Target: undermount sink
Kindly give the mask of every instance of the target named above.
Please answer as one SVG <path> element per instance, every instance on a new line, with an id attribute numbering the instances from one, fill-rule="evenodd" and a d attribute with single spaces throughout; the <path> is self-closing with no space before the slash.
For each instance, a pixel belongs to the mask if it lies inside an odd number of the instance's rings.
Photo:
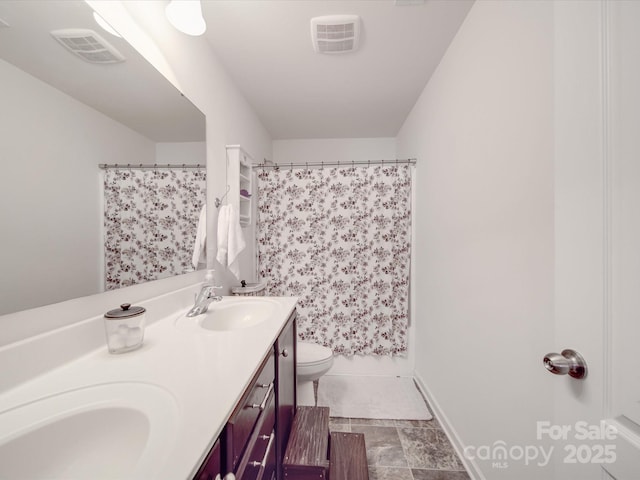
<path id="1" fill-rule="evenodd" d="M 208 310 L 202 317 L 199 323 L 202 328 L 215 331 L 222 331 L 242 329 L 254 326 L 269 318 L 273 312 L 274 308 L 273 303 L 263 300 L 243 299 L 235 302 L 231 299 L 228 303 L 222 302 L 210 305 Z"/>
<path id="2" fill-rule="evenodd" d="M 35 400 L 0 413 L 0 478 L 58 479 L 81 478 L 150 478 L 161 473 L 159 459 L 164 458 L 172 444 L 172 438 L 177 428 L 178 410 L 175 400 L 167 391 L 149 384 L 123 382 L 86 387 Z"/>
<path id="3" fill-rule="evenodd" d="M 222 301 L 210 303 L 208 311 L 198 316 L 191 318 L 183 316 L 178 319 L 177 326 L 184 328 L 189 328 L 196 325 L 205 330 L 218 332 L 239 330 L 257 326 L 272 316 L 275 310 L 275 305 L 273 301 L 266 298 L 230 298 L 226 297 Z"/>

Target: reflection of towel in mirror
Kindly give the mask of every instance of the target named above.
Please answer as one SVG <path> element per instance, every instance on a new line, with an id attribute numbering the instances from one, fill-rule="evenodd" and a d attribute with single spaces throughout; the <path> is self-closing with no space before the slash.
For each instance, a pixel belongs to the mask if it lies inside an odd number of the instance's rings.
<path id="1" fill-rule="evenodd" d="M 240 224 L 238 211 L 236 207 L 232 205 L 225 205 L 220 208 L 218 218 L 218 225 L 217 238 L 218 246 L 217 259 L 220 264 L 228 269 L 236 278 L 240 278 L 238 255 L 246 246 L 244 238 Z"/>
<path id="2" fill-rule="evenodd" d="M 206 204 L 201 207 L 196 234 L 192 259 L 192 265 L 197 271 L 199 263 L 206 263 Z"/>

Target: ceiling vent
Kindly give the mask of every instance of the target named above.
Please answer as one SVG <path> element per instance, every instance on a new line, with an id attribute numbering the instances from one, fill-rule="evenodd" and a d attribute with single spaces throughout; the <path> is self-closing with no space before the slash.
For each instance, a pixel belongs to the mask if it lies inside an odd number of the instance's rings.
<path id="1" fill-rule="evenodd" d="M 66 29 L 62 30 L 56 30 L 51 32 L 52 36 L 66 48 L 70 51 L 84 60 L 91 63 L 104 64 L 123 62 L 126 58 L 106 41 L 95 32 L 87 29 Z"/>
<path id="2" fill-rule="evenodd" d="M 333 15 L 317 17 L 311 19 L 311 33 L 314 50 L 318 53 L 334 54 L 351 52 L 356 50 L 358 46 L 360 30 L 360 18 L 356 15 Z"/>

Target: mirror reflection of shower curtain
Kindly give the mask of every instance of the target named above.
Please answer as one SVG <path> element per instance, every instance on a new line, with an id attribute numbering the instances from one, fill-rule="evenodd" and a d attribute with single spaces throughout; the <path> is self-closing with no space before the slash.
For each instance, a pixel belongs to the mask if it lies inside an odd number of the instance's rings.
<path id="1" fill-rule="evenodd" d="M 201 207 L 206 202 L 206 171 L 202 169 L 123 169 L 106 169 L 104 176 L 104 231 L 105 253 L 105 288 L 109 290 L 185 273 L 193 270 L 191 263 L 198 219 Z"/>
<path id="2" fill-rule="evenodd" d="M 259 266 L 261 278 L 268 280 L 267 295 L 298 296 L 298 330 L 300 339 L 329 346 L 337 354 L 399 355 L 407 351 L 411 226 L 411 167 L 407 165 L 372 166 L 313 169 L 265 169 L 259 173 L 258 232 Z"/>

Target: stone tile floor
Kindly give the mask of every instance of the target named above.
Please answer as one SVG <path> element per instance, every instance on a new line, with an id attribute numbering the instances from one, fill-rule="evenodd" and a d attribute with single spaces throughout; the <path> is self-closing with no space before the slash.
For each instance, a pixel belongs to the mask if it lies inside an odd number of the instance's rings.
<path id="1" fill-rule="evenodd" d="M 450 442 L 435 418 L 429 421 L 419 420 L 380 420 L 331 417 L 330 422 L 330 430 L 360 433 L 364 433 L 369 468 L 370 480 L 466 480 L 470 479 Z"/>

